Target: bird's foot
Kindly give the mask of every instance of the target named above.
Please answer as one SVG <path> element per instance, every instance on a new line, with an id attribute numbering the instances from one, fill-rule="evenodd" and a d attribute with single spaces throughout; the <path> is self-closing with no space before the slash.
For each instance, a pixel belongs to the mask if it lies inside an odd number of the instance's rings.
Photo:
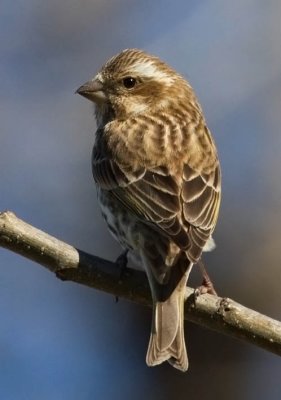
<path id="1" fill-rule="evenodd" d="M 208 293 L 213 295 L 217 296 L 217 293 L 211 280 L 208 274 L 204 265 L 203 261 L 200 259 L 198 263 L 199 267 L 203 277 L 203 281 L 201 285 L 197 288 L 196 288 L 194 292 L 195 298 L 199 297 L 200 295 Z"/>

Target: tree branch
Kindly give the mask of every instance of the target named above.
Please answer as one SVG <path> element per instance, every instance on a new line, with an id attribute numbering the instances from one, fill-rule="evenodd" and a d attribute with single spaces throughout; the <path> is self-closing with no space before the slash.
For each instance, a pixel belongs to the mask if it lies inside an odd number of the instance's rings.
<path id="1" fill-rule="evenodd" d="M 0 246 L 22 255 L 46 267 L 60 279 L 80 283 L 147 306 L 151 306 L 151 295 L 145 273 L 131 269 L 127 270 L 120 280 L 120 271 L 116 263 L 89 254 L 75 248 L 55 238 L 17 218 L 14 213 L 7 211 L 0 214 Z M 207 294 L 201 295 L 196 299 L 194 295 L 194 289 L 187 287 L 185 311 L 185 318 L 204 327 L 220 332 L 256 345 L 281 356 L 281 323 L 257 312 L 243 306 L 228 298 L 222 298 Z"/>

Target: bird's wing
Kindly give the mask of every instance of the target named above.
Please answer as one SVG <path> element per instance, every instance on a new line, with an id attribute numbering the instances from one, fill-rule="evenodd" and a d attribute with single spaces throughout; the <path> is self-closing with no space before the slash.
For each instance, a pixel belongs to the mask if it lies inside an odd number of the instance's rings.
<path id="1" fill-rule="evenodd" d="M 141 168 L 137 170 L 134 169 L 129 166 L 126 168 L 122 168 L 111 158 L 98 142 L 93 148 L 92 157 L 92 168 L 93 176 L 96 182 L 102 189 L 109 190 L 117 189 L 119 187 L 125 187 L 141 178 L 145 173 L 145 168 Z"/>
<path id="2" fill-rule="evenodd" d="M 214 229 L 217 219 L 219 209 L 221 194 L 221 175 L 219 163 L 217 161 L 209 173 L 200 173 L 186 164 L 183 170 L 183 185 L 181 195 L 183 206 L 183 215 L 184 219 L 190 226 L 188 232 L 192 245 L 188 251 L 189 257 L 192 261 L 197 261 L 199 258 L 205 245 Z"/>
<path id="3" fill-rule="evenodd" d="M 165 232 L 173 237 L 173 239 L 179 246 L 184 248 L 188 246 L 189 242 L 188 237 L 180 223 L 178 216 L 181 210 L 180 197 L 180 188 L 173 177 L 169 173 L 168 169 L 164 167 L 157 167 L 149 170 L 142 168 L 136 170 L 129 166 L 125 167 L 107 156 L 107 152 L 103 150 L 101 144 L 97 143 L 93 150 L 92 159 L 92 167 L 94 179 L 99 187 L 105 190 L 110 190 L 115 197 L 129 210 L 147 223 L 151 223 L 154 227 Z"/>
<path id="4" fill-rule="evenodd" d="M 220 171 L 219 164 L 209 173 L 200 173 L 185 163 L 180 185 L 166 167 L 161 166 L 148 169 L 142 168 L 135 170 L 129 166 L 123 167 L 111 158 L 105 156 L 100 146 L 95 146 L 92 159 L 93 175 L 98 186 L 105 190 L 109 190 L 125 207 L 147 223 L 151 223 L 155 228 L 160 230 L 168 236 L 181 248 L 186 250 L 192 262 L 196 262 L 200 257 L 203 248 L 213 231 L 217 217 L 220 199 Z"/>

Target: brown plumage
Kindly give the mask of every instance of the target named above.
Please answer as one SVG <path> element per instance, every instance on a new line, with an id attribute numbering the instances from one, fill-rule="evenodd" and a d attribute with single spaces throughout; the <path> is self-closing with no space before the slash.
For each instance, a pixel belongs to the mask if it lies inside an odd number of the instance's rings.
<path id="1" fill-rule="evenodd" d="M 81 86 L 77 92 L 96 103 L 96 116 L 98 128 L 92 158 L 93 173 L 103 214 L 112 233 L 124 248 L 128 250 L 135 262 L 143 266 L 148 276 L 154 304 L 152 328 L 147 357 L 147 365 L 157 365 L 166 360 L 184 372 L 189 366 L 185 347 L 183 315 L 185 288 L 192 265 L 199 260 L 203 251 L 213 248 L 212 233 L 216 224 L 220 201 L 221 180 L 220 169 L 216 148 L 195 95 L 189 83 L 158 58 L 136 49 L 129 49 L 122 52 L 108 61 L 94 79 Z"/>

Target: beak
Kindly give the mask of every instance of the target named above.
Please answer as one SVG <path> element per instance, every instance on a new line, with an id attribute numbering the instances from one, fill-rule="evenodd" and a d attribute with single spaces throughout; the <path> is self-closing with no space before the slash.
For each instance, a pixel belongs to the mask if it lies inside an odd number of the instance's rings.
<path id="1" fill-rule="evenodd" d="M 94 78 L 94 79 L 87 82 L 78 88 L 75 93 L 77 93 L 93 102 L 98 103 L 104 102 L 108 99 L 107 98 L 104 91 L 103 90 L 103 85 L 99 80 Z"/>

